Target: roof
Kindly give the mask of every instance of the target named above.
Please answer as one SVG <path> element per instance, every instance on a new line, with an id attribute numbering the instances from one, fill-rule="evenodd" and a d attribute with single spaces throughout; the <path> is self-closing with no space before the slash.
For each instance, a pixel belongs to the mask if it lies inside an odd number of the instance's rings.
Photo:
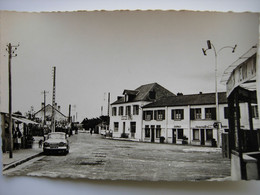
<path id="1" fill-rule="evenodd" d="M 168 106 L 178 106 L 197 105 L 206 105 L 215 104 L 215 93 L 203 93 L 201 94 L 181 95 L 177 96 L 167 97 L 162 98 L 154 102 L 144 106 L 143 108 L 163 107 Z M 218 95 L 218 100 L 219 104 L 225 104 L 227 103 L 226 92 L 219 92 Z"/>
<path id="2" fill-rule="evenodd" d="M 134 90 L 124 90 L 123 94 L 134 95 L 136 96 L 130 101 L 128 102 L 146 101 L 153 101 L 149 96 L 150 92 L 152 92 L 152 91 L 156 93 L 155 98 L 156 99 L 157 99 L 168 96 L 175 96 L 175 94 L 174 94 L 157 83 L 152 83 L 148 84 L 142 85 L 141 86 Z M 124 97 L 121 97 L 116 101 L 111 104 L 111 105 L 125 103 L 124 101 Z"/>
<path id="3" fill-rule="evenodd" d="M 49 104 L 45 106 L 45 108 L 49 106 L 55 109 L 55 111 L 59 113 L 65 117 L 68 117 L 66 116 L 54 107 L 51 105 Z M 44 111 L 44 107 L 39 110 L 40 111 L 35 112 L 34 116 L 35 115 L 39 113 L 39 112 Z"/>
<path id="4" fill-rule="evenodd" d="M 26 124 L 39 124 L 31 120 L 24 118 L 12 117 L 12 119 Z"/>

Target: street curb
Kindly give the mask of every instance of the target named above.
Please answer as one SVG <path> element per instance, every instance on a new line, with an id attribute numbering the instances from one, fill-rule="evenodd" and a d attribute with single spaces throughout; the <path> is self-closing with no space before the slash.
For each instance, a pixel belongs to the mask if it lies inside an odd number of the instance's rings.
<path id="1" fill-rule="evenodd" d="M 32 159 L 42 155 L 43 153 L 44 152 L 39 152 L 41 153 L 36 154 L 21 160 L 19 160 L 15 162 L 5 166 L 6 167 L 3 167 L 2 171 L 5 171 L 11 168 L 13 168 L 24 163 L 25 162 L 26 162 Z"/>

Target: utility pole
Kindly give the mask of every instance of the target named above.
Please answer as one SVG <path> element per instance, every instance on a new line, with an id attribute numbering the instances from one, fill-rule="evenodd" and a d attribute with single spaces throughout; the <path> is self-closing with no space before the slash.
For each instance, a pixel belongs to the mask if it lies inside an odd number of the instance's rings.
<path id="1" fill-rule="evenodd" d="M 109 110 L 110 106 L 110 92 L 108 92 L 108 107 L 107 114 L 109 117 L 109 112 L 110 108 Z"/>
<path id="2" fill-rule="evenodd" d="M 56 93 L 55 95 L 56 91 L 56 68 L 54 65 L 53 70 L 53 89 L 52 104 L 52 124 L 51 122 L 52 126 L 52 132 L 55 132 L 55 101 Z"/>
<path id="3" fill-rule="evenodd" d="M 47 124 L 46 123 L 46 107 L 45 109 L 46 105 L 46 93 L 47 93 L 49 92 L 44 90 L 42 93 L 43 95 L 44 93 L 44 114 L 43 125 Z"/>
<path id="4" fill-rule="evenodd" d="M 71 123 L 71 105 L 69 105 L 69 113 L 68 122 Z"/>
<path id="5" fill-rule="evenodd" d="M 12 57 L 16 57 L 18 55 L 16 54 L 15 53 L 15 49 L 16 51 L 18 46 L 19 48 L 19 44 L 16 46 L 12 46 L 10 42 L 7 46 L 6 51 L 7 51 L 9 55 L 8 59 L 8 63 L 9 81 L 9 137 L 10 145 L 9 158 L 13 158 L 13 147 L 12 130 L 12 86 L 11 69 L 11 63 Z M 13 49 L 14 47 L 14 51 Z"/>

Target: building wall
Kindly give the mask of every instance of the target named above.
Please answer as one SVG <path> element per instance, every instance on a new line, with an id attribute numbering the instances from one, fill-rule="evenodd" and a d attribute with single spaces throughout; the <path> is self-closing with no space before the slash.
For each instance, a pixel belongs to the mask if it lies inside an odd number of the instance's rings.
<path id="1" fill-rule="evenodd" d="M 141 140 L 142 138 L 141 132 L 142 122 L 142 111 L 141 107 L 151 102 L 147 102 L 141 101 L 139 102 L 132 102 L 120 104 L 112 105 L 111 108 L 110 125 L 110 129 L 111 129 L 113 133 L 113 137 L 119 138 L 121 137 L 123 132 L 127 134 L 129 137 L 134 139 Z M 136 132 L 134 135 L 134 137 L 131 137 L 131 131 L 130 133 L 131 127 L 131 123 L 132 123 L 135 122 L 136 126 Z M 134 105 L 138 105 L 139 107 L 139 111 L 138 115 L 134 115 L 133 113 Z M 131 110 L 131 114 L 130 116 L 126 115 L 126 107 L 129 106 L 130 106 Z M 119 107 L 120 107 L 123 106 L 123 115 L 119 115 Z M 116 108 L 116 115 L 113 115 L 113 108 Z M 115 130 L 115 123 L 118 123 L 118 130 Z M 123 129 L 125 123 L 125 132 Z"/>
<path id="2" fill-rule="evenodd" d="M 212 146 L 211 137 L 215 140 L 217 145 L 218 138 L 221 146 L 221 133 L 228 131 L 228 120 L 225 116 L 225 107 L 227 107 L 227 104 L 219 104 L 219 121 L 221 124 L 219 127 L 219 138 L 218 136 L 218 132 L 214 125 L 214 123 L 217 121 L 213 119 L 206 119 L 205 108 L 214 108 L 216 105 L 206 105 L 184 106 L 166 107 L 148 108 L 144 108 L 143 111 L 148 111 L 165 110 L 165 120 L 155 120 L 153 117 L 153 120 L 143 120 L 142 133 L 143 137 L 142 141 L 151 142 L 152 140 L 151 126 L 157 127 L 156 126 L 160 125 L 161 129 L 161 136 L 165 137 L 165 142 L 170 143 L 183 144 L 183 136 L 187 138 L 187 144 L 196 145 L 201 145 Z M 241 124 L 245 129 L 249 129 L 248 114 L 247 116 L 248 109 L 246 103 L 242 103 L 240 107 L 241 119 Z M 195 109 L 197 108 L 201 109 L 201 119 L 190 120 L 190 109 Z M 183 110 L 183 115 L 182 119 L 172 119 L 172 110 L 177 110 L 175 109 Z M 145 137 L 145 131 L 146 127 L 150 127 L 150 137 Z M 259 117 L 253 120 L 255 130 L 259 123 Z M 154 142 L 160 142 L 160 139 L 155 137 Z M 196 137 L 196 133 L 192 131 L 196 131 L 198 137 Z M 176 137 L 176 141 L 174 138 L 174 133 Z M 179 130 L 180 132 L 178 136 Z"/>
<path id="3" fill-rule="evenodd" d="M 66 121 L 67 119 L 68 118 L 59 112 L 55 110 L 55 120 L 58 121 Z M 51 121 L 52 111 L 52 107 L 50 106 L 46 106 L 46 111 L 45 109 L 46 117 L 46 121 L 47 119 L 48 118 L 49 118 L 49 122 Z M 35 114 L 35 117 L 40 119 L 42 122 L 44 118 L 44 110 L 41 110 L 41 111 Z M 48 121 L 47 122 L 48 124 Z"/>

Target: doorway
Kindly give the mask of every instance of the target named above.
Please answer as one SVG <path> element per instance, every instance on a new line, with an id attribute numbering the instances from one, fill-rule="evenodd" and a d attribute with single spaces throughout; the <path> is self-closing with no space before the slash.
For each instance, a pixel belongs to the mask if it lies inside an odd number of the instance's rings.
<path id="1" fill-rule="evenodd" d="M 201 139 L 201 145 L 205 145 L 205 129 L 200 129 Z"/>
<path id="2" fill-rule="evenodd" d="M 172 143 L 175 144 L 176 144 L 176 129 L 172 129 Z"/>
<path id="3" fill-rule="evenodd" d="M 151 125 L 151 142 L 155 142 L 155 126 L 153 125 Z"/>

